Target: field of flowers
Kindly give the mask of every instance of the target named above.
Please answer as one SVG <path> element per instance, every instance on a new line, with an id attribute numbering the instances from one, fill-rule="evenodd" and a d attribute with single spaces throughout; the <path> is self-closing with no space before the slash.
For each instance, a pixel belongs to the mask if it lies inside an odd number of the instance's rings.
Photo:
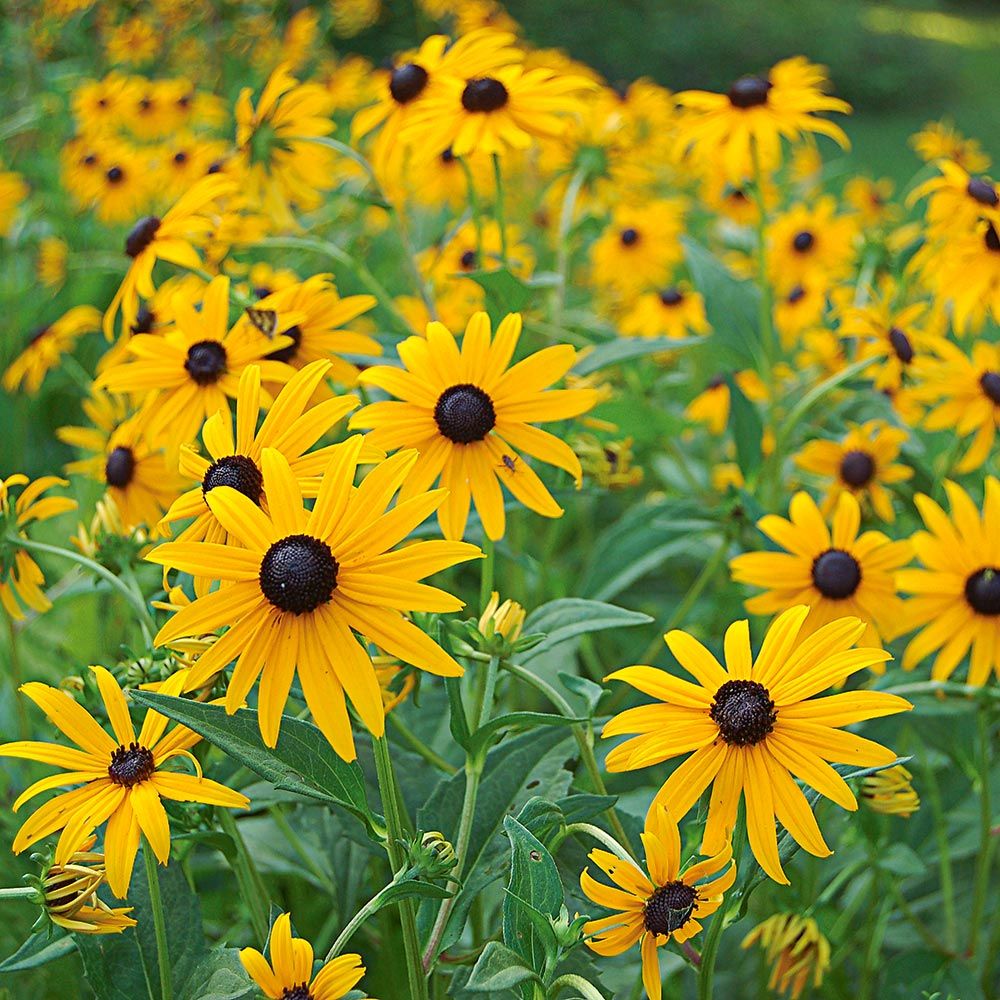
<path id="1" fill-rule="evenodd" d="M 562 51 L 535 46 L 497 0 L 416 0 L 381 64 L 369 57 L 386 14 L 377 0 L 267 6 L 203 0 L 48 0 L 4 8 L 0 118 L 0 374 L 0 758 L 0 996 L 71 1000 L 439 1000 L 617 1000 L 789 996 L 894 1000 L 989 1000 L 1000 996 L 1000 701 L 1000 194 L 983 147 L 945 121 L 930 122 L 895 152 L 899 178 L 866 177 L 850 153 L 851 107 L 809 53 L 746 68 L 722 93 L 608 80 Z"/>

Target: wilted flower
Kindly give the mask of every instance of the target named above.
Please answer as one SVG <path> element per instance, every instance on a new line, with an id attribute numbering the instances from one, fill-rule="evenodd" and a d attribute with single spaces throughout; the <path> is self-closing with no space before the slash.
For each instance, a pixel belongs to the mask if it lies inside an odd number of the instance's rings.
<path id="1" fill-rule="evenodd" d="M 789 913 L 775 914 L 760 924 L 743 939 L 742 947 L 747 948 L 757 942 L 765 951 L 765 959 L 773 966 L 768 988 L 788 993 L 793 1000 L 797 1000 L 810 978 L 814 987 L 819 987 L 830 964 L 830 944 L 820 931 L 815 920 Z"/>
<path id="2" fill-rule="evenodd" d="M 903 765 L 896 765 L 864 778 L 861 790 L 861 798 L 868 807 L 877 812 L 907 818 L 919 809 L 920 801 L 917 793 L 911 785 L 912 775 Z"/>

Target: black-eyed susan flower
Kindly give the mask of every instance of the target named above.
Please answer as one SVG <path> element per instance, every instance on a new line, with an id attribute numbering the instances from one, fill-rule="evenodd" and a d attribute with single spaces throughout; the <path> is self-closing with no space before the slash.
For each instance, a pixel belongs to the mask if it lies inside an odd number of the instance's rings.
<path id="1" fill-rule="evenodd" d="M 890 491 L 885 488 L 907 480 L 913 476 L 913 469 L 896 462 L 901 446 L 909 436 L 905 429 L 890 426 L 883 420 L 870 420 L 861 425 L 850 423 L 848 433 L 838 440 L 815 440 L 808 443 L 795 458 L 799 467 L 828 481 L 828 491 L 821 510 L 828 516 L 834 508 L 839 494 L 845 490 L 867 499 L 876 515 L 890 524 L 895 518 Z"/>
<path id="2" fill-rule="evenodd" d="M 729 422 L 731 399 L 729 386 L 724 376 L 720 374 L 712 378 L 704 390 L 689 403 L 684 412 L 686 417 L 693 421 L 706 424 L 710 432 L 715 435 L 721 435 Z M 754 402 L 760 402 L 767 398 L 766 388 L 760 378 L 754 371 L 748 369 L 734 373 L 733 378 L 739 388 L 748 399 Z"/>
<path id="3" fill-rule="evenodd" d="M 641 837 L 645 852 L 646 870 L 603 849 L 594 849 L 588 858 L 604 872 L 614 885 L 609 886 L 593 878 L 585 868 L 579 880 L 585 895 L 598 905 L 618 912 L 586 923 L 583 929 L 589 948 L 602 956 L 615 956 L 640 943 L 643 985 L 650 1000 L 661 1000 L 662 984 L 657 949 L 672 940 L 681 945 L 702 930 L 701 920 L 717 911 L 737 875 L 728 841 L 711 857 L 682 869 L 681 844 L 677 823 L 663 806 L 654 804 L 649 811 Z"/>
<path id="4" fill-rule="evenodd" d="M 978 140 L 966 137 L 957 131 L 949 120 L 927 122 L 922 130 L 910 137 L 910 144 L 920 158 L 928 163 L 936 162 L 944 160 L 953 162 L 972 173 L 978 173 L 990 169 L 990 158 L 982 149 Z"/>
<path id="5" fill-rule="evenodd" d="M 805 284 L 827 289 L 850 273 L 855 255 L 855 242 L 859 234 L 856 220 L 850 216 L 838 215 L 836 201 L 832 196 L 823 196 L 812 205 L 798 204 L 776 218 L 767 228 L 767 262 L 770 279 L 776 287 L 786 290 Z"/>
<path id="6" fill-rule="evenodd" d="M 213 174 L 203 178 L 176 202 L 162 218 L 153 215 L 145 216 L 137 221 L 126 238 L 124 249 L 131 261 L 128 271 L 104 315 L 103 328 L 108 340 L 113 338 L 115 318 L 120 310 L 122 315 L 122 332 L 128 337 L 140 306 L 140 297 L 150 300 L 156 292 L 151 278 L 156 260 L 163 260 L 197 272 L 203 265 L 195 247 L 215 228 L 210 214 L 217 200 L 234 189 L 233 181 L 225 175 Z"/>
<path id="7" fill-rule="evenodd" d="M 296 670 L 312 716 L 335 750 L 347 761 L 355 758 L 355 747 L 344 692 L 369 730 L 378 737 L 385 731 L 382 697 L 368 651 L 355 638 L 354 632 L 413 666 L 442 676 L 459 676 L 463 669 L 438 645 L 402 614 L 409 611 L 452 612 L 464 603 L 442 590 L 417 582 L 432 573 L 479 555 L 477 547 L 461 542 L 423 541 L 396 552 L 391 550 L 444 501 L 443 491 L 412 491 L 391 510 L 386 509 L 404 481 L 412 481 L 416 452 L 403 451 L 373 468 L 357 488 L 353 486 L 363 441 L 359 434 L 333 448 L 312 512 L 304 509 L 300 486 L 283 454 L 270 447 L 261 452 L 261 472 L 269 514 L 233 486 L 218 485 L 204 496 L 216 519 L 241 546 L 183 542 L 162 544 L 149 555 L 150 561 L 228 584 L 178 612 L 156 635 L 157 645 L 229 625 L 224 636 L 200 657 L 186 681 L 186 690 L 198 690 L 233 659 L 238 660 L 226 693 L 227 712 L 236 712 L 263 671 L 258 703 L 261 734 L 268 746 L 276 746 L 282 714 Z"/>
<path id="8" fill-rule="evenodd" d="M 598 402 L 596 389 L 548 389 L 568 372 L 577 355 L 570 345 L 550 346 L 510 366 L 521 332 L 521 315 L 512 313 L 501 322 L 492 338 L 488 314 L 476 313 L 469 322 L 460 351 L 454 336 L 442 323 L 429 323 L 425 337 L 409 337 L 397 347 L 405 368 L 380 366 L 363 371 L 360 382 L 381 388 L 399 399 L 369 404 L 351 418 L 351 427 L 372 428 L 367 437 L 377 448 L 415 448 L 420 455 L 400 495 L 406 500 L 439 480 L 449 493 L 438 514 L 445 538 L 460 539 L 464 533 L 470 506 L 474 502 L 487 536 L 496 541 L 504 536 L 506 521 L 501 483 L 523 504 L 543 516 L 558 517 L 564 512 L 519 451 L 565 470 L 580 484 L 582 475 L 579 459 L 563 440 L 531 424 L 579 416 Z"/>
<path id="9" fill-rule="evenodd" d="M 0 237 L 5 237 L 11 232 L 18 208 L 28 198 L 29 188 L 21 175 L 15 172 L 8 172 L 0 171 Z"/>
<path id="10" fill-rule="evenodd" d="M 249 365 L 242 374 L 237 395 L 235 418 L 225 409 L 208 418 L 201 432 L 207 455 L 202 455 L 189 445 L 182 448 L 180 456 L 181 474 L 197 483 L 175 500 L 163 518 L 163 525 L 193 518 L 176 539 L 180 542 L 238 543 L 232 539 L 207 502 L 208 493 L 219 486 L 228 486 L 267 510 L 260 460 L 264 448 L 274 448 L 284 455 L 304 497 L 316 497 L 322 477 L 334 453 L 332 445 L 309 452 L 313 446 L 359 404 L 355 397 L 331 397 L 310 408 L 310 400 L 331 369 L 330 361 L 317 360 L 302 369 L 280 390 L 258 430 L 258 417 L 263 399 L 259 366 Z M 385 454 L 365 443 L 359 460 L 363 462 L 379 461 Z M 196 577 L 196 586 L 207 591 L 208 577 Z"/>
<path id="11" fill-rule="evenodd" d="M 66 497 L 42 496 L 55 485 L 67 486 L 67 481 L 54 476 L 43 477 L 31 482 L 24 474 L 14 474 L 0 481 L 0 602 L 11 617 L 17 620 L 25 618 L 21 603 L 41 614 L 52 606 L 43 589 L 44 575 L 38 565 L 25 550 L 17 545 L 17 538 L 27 537 L 24 528 L 33 521 L 44 521 L 76 508 L 76 501 Z M 22 486 L 15 500 L 12 491 Z"/>
<path id="12" fill-rule="evenodd" d="M 293 203 L 299 210 L 312 210 L 321 203 L 321 192 L 331 188 L 337 179 L 335 151 L 309 140 L 327 135 L 335 129 L 330 116 L 330 101 L 323 87 L 315 83 L 300 84 L 286 65 L 279 65 L 270 76 L 254 108 L 251 87 L 242 88 L 235 106 L 236 139 L 245 185 L 244 192 L 249 202 L 262 210 L 281 227 L 297 228 L 291 211 Z"/>
<path id="13" fill-rule="evenodd" d="M 641 483 L 644 477 L 644 469 L 640 466 L 634 465 L 634 457 L 632 451 L 633 439 L 629 437 L 613 441 L 603 441 L 593 434 L 576 436 L 572 441 L 573 450 L 579 455 L 584 474 L 591 477 L 603 488 L 613 490 L 620 490 L 634 487 Z"/>
<path id="14" fill-rule="evenodd" d="M 816 113 L 831 112 L 849 113 L 851 109 L 847 103 L 823 93 L 828 82 L 825 69 L 800 56 L 778 62 L 766 75 L 747 75 L 736 80 L 726 95 L 700 91 L 685 91 L 675 96 L 684 113 L 677 122 L 678 144 L 684 149 L 690 148 L 698 160 L 714 162 L 729 180 L 739 183 L 755 176 L 754 147 L 762 172 L 773 171 L 781 163 L 781 138 L 796 142 L 805 132 L 827 135 L 846 149 L 849 143 L 841 127 Z"/>
<path id="15" fill-rule="evenodd" d="M 734 558 L 730 564 L 733 580 L 765 588 L 765 592 L 745 601 L 747 610 L 755 614 L 775 614 L 795 605 L 809 605 L 810 611 L 802 630 L 805 637 L 834 620 L 853 615 L 866 623 L 865 642 L 875 646 L 904 632 L 908 615 L 901 599 L 897 596 L 894 574 L 913 557 L 909 541 L 892 541 L 880 531 L 860 532 L 860 506 L 852 492 L 839 493 L 829 528 L 813 498 L 807 492 L 798 492 L 790 502 L 789 519 L 770 514 L 757 521 L 759 530 L 784 550 L 745 553 Z"/>
<path id="16" fill-rule="evenodd" d="M 856 216 L 862 229 L 867 230 L 888 226 L 897 222 L 901 214 L 900 206 L 894 203 L 892 199 L 895 188 L 894 182 L 888 178 L 874 179 L 862 176 L 850 178 L 843 188 L 843 200 Z"/>
<path id="17" fill-rule="evenodd" d="M 741 946 L 745 949 L 757 944 L 764 950 L 766 962 L 772 966 L 767 989 L 788 994 L 792 1000 L 798 1000 L 809 981 L 816 989 L 821 985 L 825 974 L 830 968 L 831 946 L 814 919 L 790 913 L 780 913 L 768 918 L 756 927 L 744 938 Z"/>
<path id="18" fill-rule="evenodd" d="M 658 291 L 647 292 L 639 296 L 629 310 L 623 315 L 619 324 L 620 333 L 627 336 L 658 337 L 665 336 L 675 340 L 709 333 L 711 328 L 706 318 L 703 296 L 691 288 L 686 281 L 666 286 Z"/>
<path id="19" fill-rule="evenodd" d="M 867 807 L 879 813 L 907 818 L 919 809 L 920 803 L 919 797 L 912 785 L 912 775 L 903 765 L 896 765 L 863 778 L 860 794 L 862 800 Z"/>
<path id="20" fill-rule="evenodd" d="M 269 938 L 269 963 L 262 953 L 250 947 L 240 950 L 240 959 L 246 971 L 269 1000 L 342 1000 L 360 980 L 366 971 L 358 954 L 345 954 L 325 963 L 317 973 L 313 975 L 314 959 L 313 949 L 309 941 L 292 936 L 290 915 L 284 912 L 274 921 Z"/>
<path id="21" fill-rule="evenodd" d="M 355 385 L 359 369 L 354 363 L 345 359 L 342 355 L 379 356 L 382 352 L 381 344 L 369 335 L 345 327 L 377 304 L 373 295 L 340 296 L 329 274 L 319 274 L 261 297 L 256 306 L 257 310 L 275 310 L 279 321 L 285 314 L 294 314 L 297 320 L 291 327 L 281 326 L 281 333 L 292 342 L 267 354 L 268 359 L 284 362 L 295 368 L 301 368 L 319 359 L 328 361 L 330 378 L 341 385 L 350 386 Z"/>
<path id="22" fill-rule="evenodd" d="M 639 206 L 626 205 L 616 209 L 609 225 L 590 249 L 592 279 L 598 287 L 614 289 L 624 294 L 667 287 L 676 266 L 683 257 L 683 248 L 679 240 L 684 230 L 684 204 L 678 199 L 661 199 L 650 201 Z"/>
<path id="23" fill-rule="evenodd" d="M 936 164 L 940 173 L 914 189 L 907 200 L 912 203 L 922 197 L 928 197 L 926 216 L 929 227 L 945 236 L 957 231 L 974 229 L 980 219 L 988 219 L 996 225 L 1000 222 L 1000 191 L 997 184 L 989 177 L 972 174 L 956 163 L 944 160 Z"/>
<path id="24" fill-rule="evenodd" d="M 98 890 L 106 883 L 107 877 L 104 853 L 92 851 L 97 837 L 93 835 L 84 841 L 78 850 L 63 865 L 51 864 L 44 870 L 38 884 L 45 913 L 52 923 L 73 933 L 92 934 L 122 933 L 127 928 L 136 926 L 137 921 L 129 916 L 133 908 L 111 908 L 98 894 Z"/>
<path id="25" fill-rule="evenodd" d="M 904 570 L 896 576 L 900 590 L 913 595 L 907 602 L 908 627 L 920 629 L 909 643 L 903 657 L 903 669 L 911 669 L 932 653 L 936 653 L 931 676 L 936 680 L 948 680 L 971 648 L 968 683 L 975 686 L 985 685 L 993 671 L 1000 677 L 1000 551 L 997 546 L 997 528 L 1000 523 L 1000 481 L 990 475 L 986 480 L 982 514 L 966 491 L 951 481 L 944 483 L 951 508 L 951 518 L 932 498 L 918 493 L 915 501 L 927 530 L 915 533 L 911 542 L 922 568 Z"/>
<path id="26" fill-rule="evenodd" d="M 774 881 L 787 883 L 778 855 L 775 818 L 806 851 L 820 858 L 831 854 L 795 777 L 848 810 L 857 810 L 856 798 L 828 761 L 867 767 L 889 766 L 896 758 L 891 750 L 839 727 L 907 710 L 912 706 L 902 698 L 885 692 L 852 691 L 819 698 L 813 696 L 844 681 L 855 672 L 891 658 L 882 648 L 851 648 L 867 629 L 857 618 L 840 618 L 807 635 L 800 634 L 810 609 L 802 604 L 784 611 L 771 625 L 755 660 L 752 655 L 748 622 L 739 620 L 729 627 L 724 638 L 725 669 L 706 647 L 689 634 L 676 630 L 664 636 L 671 653 L 696 680 L 696 685 L 650 666 L 631 666 L 609 675 L 662 702 L 627 710 L 608 721 L 602 735 L 640 734 L 613 749 L 606 759 L 609 772 L 628 771 L 690 754 L 672 773 L 654 799 L 677 817 L 684 817 L 710 784 L 713 788 L 702 846 L 703 854 L 719 853 L 730 840 L 741 797 L 745 799 L 749 844 L 759 864 Z"/>
<path id="27" fill-rule="evenodd" d="M 57 289 L 61 287 L 65 280 L 69 249 L 67 243 L 59 237 L 45 237 L 39 242 L 38 253 L 36 260 L 36 272 L 38 279 L 46 288 Z"/>
<path id="28" fill-rule="evenodd" d="M 100 155 L 100 168 L 93 176 L 93 185 L 90 199 L 95 205 L 96 215 L 100 221 L 107 224 L 127 222 L 134 219 L 137 214 L 148 201 L 150 194 L 150 171 L 146 152 L 116 139 L 107 141 Z"/>
<path id="29" fill-rule="evenodd" d="M 2 383 L 5 390 L 12 393 L 22 388 L 29 396 L 37 393 L 47 373 L 58 366 L 63 355 L 72 351 L 78 339 L 84 334 L 100 328 L 100 311 L 90 306 L 83 305 L 73 307 L 57 320 L 32 331 L 25 346 L 9 365 L 4 373 Z"/>
<path id="30" fill-rule="evenodd" d="M 174 295 L 175 326 L 162 335 L 134 335 L 127 344 L 128 358 L 104 371 L 94 385 L 113 392 L 132 394 L 143 403 L 141 414 L 144 432 L 153 442 L 166 441 L 171 451 L 192 440 L 205 419 L 228 405 L 227 399 L 237 397 L 240 376 L 248 364 L 260 365 L 262 380 L 285 383 L 294 371 L 286 363 L 265 359 L 268 352 L 291 345 L 291 339 L 279 335 L 273 342 L 263 338 L 241 321 L 229 328 L 229 277 L 219 276 L 210 281 L 200 305 L 186 294 Z"/>
<path id="31" fill-rule="evenodd" d="M 249 799 L 204 776 L 189 750 L 201 737 L 179 724 L 167 733 L 167 718 L 149 709 L 137 738 L 124 694 L 113 676 L 104 667 L 92 667 L 113 731 L 113 737 L 65 691 L 32 681 L 19 689 L 45 713 L 49 721 L 77 745 L 77 749 L 49 743 L 21 741 L 0 745 L 0 756 L 38 761 L 62 768 L 66 772 L 38 780 L 21 794 L 13 806 L 15 811 L 40 793 L 68 785 L 81 786 L 61 793 L 41 806 L 23 823 L 12 845 L 15 854 L 60 830 L 54 861 L 64 866 L 96 828 L 107 822 L 104 839 L 107 877 L 111 890 L 118 898 L 125 898 L 142 832 L 161 864 L 167 864 L 170 852 L 170 828 L 161 799 L 185 802 L 198 802 L 232 808 L 246 808 Z M 181 755 L 194 763 L 197 775 L 164 770 L 164 764 Z M 162 693 L 179 695 L 184 676 L 178 673 L 160 689 Z"/>
<path id="32" fill-rule="evenodd" d="M 960 474 L 979 469 L 989 457 L 1000 425 L 1000 346 L 980 339 L 973 344 L 970 357 L 952 342 L 941 339 L 936 346 L 936 356 L 923 359 L 918 366 L 919 383 L 914 389 L 914 395 L 929 407 L 923 423 L 928 430 L 946 430 L 960 438 L 974 434 L 971 444 L 954 469 Z"/>
<path id="33" fill-rule="evenodd" d="M 67 474 L 82 474 L 105 485 L 108 499 L 117 507 L 122 528 L 127 533 L 140 526 L 153 528 L 179 493 L 181 482 L 176 470 L 168 465 L 162 453 L 150 447 L 143 437 L 137 420 L 129 414 L 124 399 L 98 391 L 82 405 L 93 426 L 59 428 L 56 433 L 61 441 L 91 453 L 89 457 L 70 463 L 66 467 Z"/>
<path id="34" fill-rule="evenodd" d="M 595 86 L 583 76 L 566 75 L 541 67 L 527 69 L 522 65 L 514 63 L 479 74 L 465 72 L 460 76 L 439 74 L 401 132 L 400 140 L 435 150 L 450 148 L 455 156 L 463 157 L 474 153 L 499 155 L 508 150 L 527 150 L 535 138 L 560 136 L 568 126 L 567 118 L 582 107 L 581 95 Z"/>
<path id="35" fill-rule="evenodd" d="M 779 333 L 783 347 L 787 350 L 794 346 L 806 331 L 820 325 L 826 305 L 826 282 L 822 281 L 817 283 L 796 283 L 788 287 L 782 285 L 783 290 L 774 303 L 773 313 L 775 326 Z"/>

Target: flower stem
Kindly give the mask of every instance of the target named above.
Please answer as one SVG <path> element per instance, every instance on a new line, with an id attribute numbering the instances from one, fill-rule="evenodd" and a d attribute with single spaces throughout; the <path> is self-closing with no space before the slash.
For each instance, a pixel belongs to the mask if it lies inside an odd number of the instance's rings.
<path id="1" fill-rule="evenodd" d="M 425 744 L 408 726 L 394 710 L 387 717 L 388 722 L 396 731 L 407 746 L 435 768 L 449 775 L 457 773 L 458 768 L 446 760 Z"/>
<path id="2" fill-rule="evenodd" d="M 162 903 L 156 859 L 151 846 L 143 834 L 142 839 L 142 848 L 153 920 L 156 943 L 161 995 L 162 1000 L 172 1000 L 173 995 L 172 974 L 168 949 L 165 919 Z"/>
<path id="3" fill-rule="evenodd" d="M 324 960 L 324 964 L 328 963 L 338 956 L 356 931 L 367 919 L 381 908 L 382 901 L 385 896 L 396 884 L 397 880 L 394 876 L 392 882 L 385 886 L 362 907 L 352 918 L 331 946 Z"/>
<path id="4" fill-rule="evenodd" d="M 37 898 L 39 894 L 38 890 L 29 886 L 21 887 L 0 888 L 0 900 L 11 899 L 15 900 Z"/>
<path id="5" fill-rule="evenodd" d="M 505 218 L 505 207 L 501 160 L 497 153 L 492 153 L 496 196 L 495 207 L 496 220 L 499 228 L 500 248 L 502 263 L 506 267 L 508 251 Z"/>
<path id="6" fill-rule="evenodd" d="M 720 943 L 728 911 L 719 911 L 712 917 L 712 924 L 707 934 L 704 947 L 701 953 L 701 962 L 699 966 L 697 1000 L 713 1000 L 713 987 L 715 967 Z"/>
<path id="7" fill-rule="evenodd" d="M 21 686 L 23 675 L 18 638 L 18 633 L 13 616 L 4 607 L 4 617 L 6 621 L 9 635 L 9 652 L 10 678 L 13 689 L 16 693 Z M 18 718 L 18 728 L 22 740 L 28 739 L 29 731 L 29 723 L 25 704 L 23 699 L 15 695 L 16 710 Z"/>
<path id="8" fill-rule="evenodd" d="M 614 854 L 623 860 L 631 862 L 634 860 L 627 849 L 615 839 L 594 825 L 582 822 L 578 822 L 567 825 L 553 845 L 552 852 L 555 853 L 561 843 L 570 836 L 576 833 L 586 834 L 606 847 Z"/>
<path id="9" fill-rule="evenodd" d="M 233 841 L 236 852 L 235 862 L 232 866 L 248 909 L 254 932 L 260 941 L 266 940 L 268 932 L 268 917 L 269 901 L 266 889 L 255 866 L 234 818 L 227 808 L 218 808 L 216 812 L 222 829 Z"/>
<path id="10" fill-rule="evenodd" d="M 484 266 L 483 253 L 484 248 L 483 229 L 483 223 L 480 204 L 476 190 L 473 174 L 465 157 L 457 157 L 466 177 L 468 199 L 476 234 L 477 246 L 477 265 L 480 269 Z"/>
<path id="11" fill-rule="evenodd" d="M 980 812 L 980 847 L 977 857 L 973 904 L 969 927 L 968 954 L 973 957 L 977 954 L 983 913 L 990 884 L 990 874 L 994 850 L 998 838 L 992 835 L 992 819 L 990 791 L 991 773 L 990 735 L 991 724 L 989 707 L 984 703 L 978 707 L 978 776 Z"/>
<path id="12" fill-rule="evenodd" d="M 571 987 L 578 992 L 579 996 L 585 1000 L 603 1000 L 602 994 L 582 977 L 574 974 L 565 974 L 556 979 L 550 986 L 547 993 L 542 995 L 553 999 L 558 996 L 562 989 Z"/>
<path id="13" fill-rule="evenodd" d="M 569 242 L 569 232 L 572 226 L 576 203 L 586 178 L 585 172 L 581 169 L 576 172 L 569 181 L 561 206 L 557 242 L 557 273 L 560 279 L 556 285 L 553 303 L 552 318 L 554 324 L 560 327 L 565 307 L 570 259 Z"/>
<path id="14" fill-rule="evenodd" d="M 956 947 L 956 924 L 954 890 L 949 838 L 939 785 L 930 765 L 925 763 L 924 775 L 928 796 L 930 800 L 939 855 L 940 877 L 945 928 L 944 940 L 948 951 L 954 954 Z"/>
<path id="15" fill-rule="evenodd" d="M 400 812 L 397 785 L 387 740 L 384 736 L 372 739 L 378 781 L 387 827 L 386 848 L 393 874 L 403 869 L 405 862 L 401 843 L 404 833 Z M 415 1000 L 428 1000 L 427 983 L 421 960 L 414 910 L 411 899 L 400 900 L 399 907 L 410 999 Z"/>
<path id="16" fill-rule="evenodd" d="M 485 556 L 481 563 L 480 602 L 480 613 L 484 610 L 490 599 L 494 587 L 495 565 L 495 544 L 484 531 L 482 548 Z"/>

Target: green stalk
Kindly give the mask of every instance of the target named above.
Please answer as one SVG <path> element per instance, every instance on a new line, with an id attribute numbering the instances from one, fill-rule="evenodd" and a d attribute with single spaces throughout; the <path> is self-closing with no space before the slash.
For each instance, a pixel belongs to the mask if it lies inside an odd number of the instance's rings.
<path id="1" fill-rule="evenodd" d="M 395 877 L 392 882 L 385 886 L 357 912 L 331 946 L 324 960 L 324 964 L 328 963 L 338 956 L 356 931 L 367 919 L 381 908 L 382 900 L 386 895 L 396 884 Z"/>
<path id="2" fill-rule="evenodd" d="M 572 835 L 577 833 L 586 834 L 606 847 L 614 854 L 623 860 L 632 862 L 633 858 L 623 845 L 604 831 L 594 825 L 582 822 L 576 822 L 568 825 L 555 840 L 552 847 L 552 853 L 555 854 L 562 842 Z"/>
<path id="3" fill-rule="evenodd" d="M 458 157 L 466 179 L 468 198 L 476 233 L 477 247 L 477 264 L 480 269 L 484 266 L 483 253 L 483 224 L 481 208 L 475 186 L 474 177 L 465 157 Z"/>
<path id="4" fill-rule="evenodd" d="M 13 618 L 4 607 L 4 617 L 6 621 L 9 635 L 9 649 L 10 679 L 15 693 L 19 690 L 22 682 L 23 672 L 18 641 L 18 632 Z M 22 740 L 27 740 L 30 733 L 29 722 L 24 699 L 14 696 L 18 721 L 18 729 Z"/>
<path id="5" fill-rule="evenodd" d="M 24 899 L 36 899 L 39 895 L 39 891 L 32 887 L 31 886 L 20 887 L 0 888 L 0 900 L 9 899 L 15 900 Z"/>
<path id="6" fill-rule="evenodd" d="M 586 174 L 581 168 L 573 176 L 568 183 L 561 207 L 557 243 L 557 272 L 559 279 L 555 289 L 552 320 L 557 327 L 561 325 L 563 312 L 565 307 L 570 258 L 569 245 L 569 235 L 579 194 L 585 182 Z"/>
<path id="7" fill-rule="evenodd" d="M 991 771 L 990 766 L 990 726 L 989 709 L 985 704 L 981 704 L 977 713 L 978 727 L 978 765 L 980 817 L 980 848 L 977 858 L 973 904 L 969 926 L 968 955 L 975 957 L 978 950 L 983 913 L 990 884 L 990 873 L 997 837 L 992 836 L 992 810 L 990 794 Z"/>
<path id="8" fill-rule="evenodd" d="M 457 773 L 458 769 L 425 744 L 407 725 L 394 710 L 387 715 L 387 720 L 407 746 L 435 768 L 449 775 Z"/>
<path id="9" fill-rule="evenodd" d="M 564 974 L 554 981 L 549 988 L 547 996 L 551 998 L 556 998 L 562 989 L 571 987 L 578 992 L 579 996 L 585 1000 L 604 1000 L 602 994 L 583 978 L 574 974 Z"/>
<path id="10" fill-rule="evenodd" d="M 258 939 L 263 942 L 268 936 L 268 923 L 269 899 L 266 889 L 247 848 L 246 844 L 230 811 L 225 808 L 218 808 L 216 812 L 222 829 L 233 841 L 236 851 L 236 863 L 232 866 L 249 911 L 252 926 Z"/>
<path id="11" fill-rule="evenodd" d="M 940 879 L 942 892 L 942 904 L 945 926 L 945 943 L 948 951 L 954 953 L 957 946 L 954 887 L 949 838 L 939 785 L 931 767 L 925 763 L 924 776 L 933 816 L 935 835 L 939 852 Z"/>
<path id="12" fill-rule="evenodd" d="M 485 556 L 481 563 L 480 602 L 480 613 L 484 610 L 489 601 L 494 588 L 495 564 L 495 544 L 484 531 L 482 548 Z"/>
<path id="13" fill-rule="evenodd" d="M 724 910 L 720 910 L 713 916 L 712 923 L 705 940 L 705 945 L 701 953 L 701 962 L 698 973 L 698 985 L 697 994 L 698 1000 L 713 1000 L 713 988 L 715 967 L 722 935 L 728 912 Z"/>
<path id="14" fill-rule="evenodd" d="M 573 734 L 576 739 L 582 761 L 593 785 L 596 794 L 607 796 L 608 792 L 596 760 L 592 745 L 593 733 L 589 725 L 585 728 L 578 723 L 571 727 Z M 546 682 L 524 668 L 505 661 L 504 668 L 537 690 L 550 700 L 564 717 L 575 719 L 576 715 L 572 707 L 558 691 Z M 616 838 L 634 858 L 638 856 L 613 806 L 604 813 Z"/>
<path id="15" fill-rule="evenodd" d="M 157 948 L 157 957 L 162 1000 L 173 1000 L 172 974 L 168 949 L 165 919 L 162 904 L 156 858 L 146 837 L 142 834 L 142 852 L 145 866 Z"/>
<path id="16" fill-rule="evenodd" d="M 400 812 L 397 785 L 387 740 L 383 737 L 373 738 L 373 748 L 379 787 L 387 826 L 386 849 L 394 876 L 405 867 L 405 859 L 401 845 L 404 833 Z M 400 900 L 399 908 L 403 939 L 410 1000 L 428 1000 L 427 983 L 421 960 L 414 910 L 411 899 Z"/>
<path id="17" fill-rule="evenodd" d="M 506 229 L 505 224 L 505 212 L 504 189 L 502 178 L 502 170 L 500 156 L 493 152 L 492 157 L 494 173 L 496 197 L 495 207 L 496 219 L 499 229 L 502 264 L 506 267 L 508 254 Z"/>

